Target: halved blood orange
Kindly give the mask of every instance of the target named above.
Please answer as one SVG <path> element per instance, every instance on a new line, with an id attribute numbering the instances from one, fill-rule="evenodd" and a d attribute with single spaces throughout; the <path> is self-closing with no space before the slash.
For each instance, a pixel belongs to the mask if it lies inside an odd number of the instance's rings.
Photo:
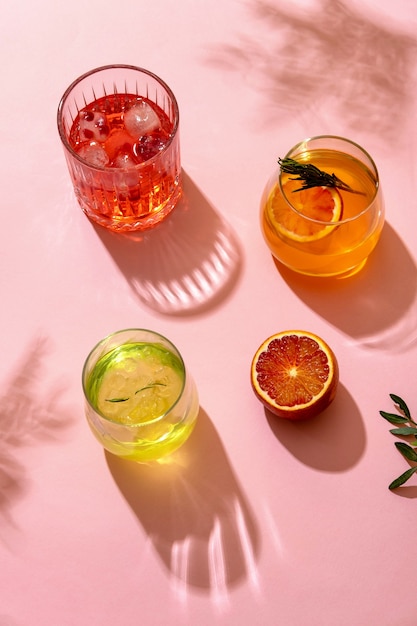
<path id="1" fill-rule="evenodd" d="M 270 218 L 278 232 L 290 239 L 301 242 L 308 242 L 317 240 L 327 236 L 337 227 L 343 213 L 343 203 L 342 198 L 337 188 L 327 187 L 314 187 L 299 191 L 295 191 L 300 185 L 299 181 L 289 180 L 283 184 L 282 188 L 287 199 L 295 210 L 283 199 L 278 186 L 269 203 Z"/>
<path id="2" fill-rule="evenodd" d="M 339 369 L 335 355 L 328 345 L 319 337 L 312 333 L 304 331 L 283 331 L 268 338 L 261 344 L 253 358 L 251 368 L 251 382 L 255 393 L 261 402 L 272 412 L 280 417 L 294 420 L 307 419 L 320 413 L 331 403 L 335 396 L 339 378 Z"/>

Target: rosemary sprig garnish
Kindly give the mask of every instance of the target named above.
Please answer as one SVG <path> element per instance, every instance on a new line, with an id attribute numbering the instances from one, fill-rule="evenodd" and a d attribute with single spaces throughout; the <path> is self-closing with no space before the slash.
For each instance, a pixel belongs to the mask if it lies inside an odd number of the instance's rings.
<path id="1" fill-rule="evenodd" d="M 363 192 L 357 191 L 353 189 L 334 174 L 330 174 L 321 170 L 312 163 L 301 163 L 295 159 L 287 158 L 282 159 L 278 157 L 278 163 L 282 172 L 295 175 L 291 180 L 297 180 L 303 182 L 302 186 L 293 191 L 296 192 L 315 187 L 329 187 L 338 188 L 348 192 L 364 195 Z"/>
<path id="2" fill-rule="evenodd" d="M 390 398 L 392 399 L 396 406 L 398 413 L 391 413 L 380 410 L 380 415 L 390 423 L 397 426 L 389 431 L 394 435 L 401 437 L 408 437 L 408 443 L 402 442 L 395 442 L 396 449 L 409 461 L 416 463 L 397 478 L 388 486 L 390 490 L 395 489 L 404 484 L 411 476 L 417 472 L 417 453 L 413 448 L 417 446 L 417 423 L 412 419 L 409 408 L 403 399 L 394 394 L 390 394 Z"/>
<path id="3" fill-rule="evenodd" d="M 166 384 L 162 383 L 155 382 L 141 388 L 136 391 L 135 390 L 135 395 L 139 393 L 144 390 L 152 388 L 156 386 L 166 386 Z M 107 402 L 117 403 L 121 402 L 125 402 L 129 400 L 131 398 L 129 397 L 121 397 L 123 398 L 118 398 L 106 399 Z"/>
<path id="4" fill-rule="evenodd" d="M 144 387 L 143 387 L 135 392 L 135 395 L 144 390 L 155 387 L 156 386 L 166 386 L 166 384 L 157 382 L 153 383 L 152 383 Z"/>

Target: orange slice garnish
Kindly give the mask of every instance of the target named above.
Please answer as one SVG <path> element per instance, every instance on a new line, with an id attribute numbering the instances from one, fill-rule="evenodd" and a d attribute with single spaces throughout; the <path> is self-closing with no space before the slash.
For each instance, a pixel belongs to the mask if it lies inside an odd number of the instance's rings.
<path id="1" fill-rule="evenodd" d="M 288 180 L 282 187 L 286 197 L 291 204 L 295 211 L 283 199 L 278 187 L 273 194 L 268 205 L 268 212 L 273 225 L 280 234 L 294 241 L 303 242 L 315 241 L 327 236 L 336 229 L 343 213 L 343 202 L 338 189 L 330 187 L 315 187 L 299 191 L 293 191 L 301 186 L 299 181 Z"/>
<path id="2" fill-rule="evenodd" d="M 313 417 L 324 410 L 334 398 L 339 380 L 339 371 L 336 357 L 328 345 L 320 338 L 312 333 L 301 331 L 284 331 L 270 337 L 263 342 L 254 356 L 251 367 L 251 383 L 257 397 L 269 410 L 280 417 L 293 420 L 306 419 Z"/>

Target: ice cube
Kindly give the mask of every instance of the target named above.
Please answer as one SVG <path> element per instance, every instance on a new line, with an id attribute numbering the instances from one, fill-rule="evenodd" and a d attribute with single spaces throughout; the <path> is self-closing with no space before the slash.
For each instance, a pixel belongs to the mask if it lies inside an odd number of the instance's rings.
<path id="1" fill-rule="evenodd" d="M 78 150 L 78 155 L 91 165 L 97 167 L 103 167 L 109 164 L 109 158 L 106 152 L 100 144 L 93 142 L 89 144 L 83 144 Z"/>
<path id="2" fill-rule="evenodd" d="M 160 120 L 156 112 L 148 103 L 142 100 L 138 102 L 125 112 L 124 119 L 125 128 L 130 135 L 136 139 L 138 139 L 143 136 L 151 133 L 159 129 L 160 125 Z"/>
<path id="3" fill-rule="evenodd" d="M 110 131 L 106 115 L 104 113 L 89 111 L 84 111 L 80 113 L 79 126 L 80 139 L 83 141 L 92 141 L 105 142 L 109 135 Z"/>
<path id="4" fill-rule="evenodd" d="M 128 152 L 120 151 L 112 162 L 112 166 L 119 168 L 127 168 L 134 167 L 137 163 L 132 154 Z"/>
<path id="5" fill-rule="evenodd" d="M 149 136 L 140 138 L 135 144 L 133 148 L 133 152 L 139 161 L 145 161 L 153 157 L 159 152 L 164 149 L 169 138 L 159 135 L 155 136 Z"/>

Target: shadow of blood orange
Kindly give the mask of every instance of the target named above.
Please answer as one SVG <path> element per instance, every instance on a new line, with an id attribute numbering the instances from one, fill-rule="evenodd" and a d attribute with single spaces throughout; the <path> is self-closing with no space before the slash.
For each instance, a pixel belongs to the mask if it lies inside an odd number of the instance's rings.
<path id="1" fill-rule="evenodd" d="M 331 405 L 317 417 L 301 422 L 296 422 L 280 418 L 265 410 L 266 416 L 270 427 L 276 438 L 298 459 L 307 466 L 326 472 L 341 472 L 346 471 L 358 463 L 364 453 L 366 446 L 366 435 L 363 421 L 357 405 L 345 387 L 339 383 L 337 394 Z"/>

